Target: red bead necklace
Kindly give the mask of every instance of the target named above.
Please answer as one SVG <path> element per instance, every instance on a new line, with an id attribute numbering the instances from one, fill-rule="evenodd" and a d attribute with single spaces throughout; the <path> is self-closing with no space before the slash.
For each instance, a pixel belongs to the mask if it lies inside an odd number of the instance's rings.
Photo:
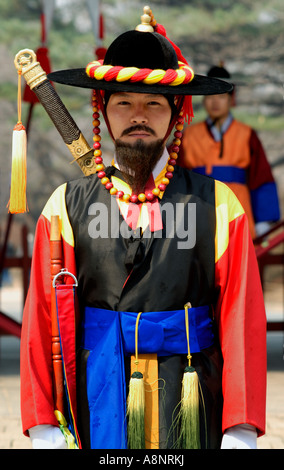
<path id="1" fill-rule="evenodd" d="M 126 202 L 138 203 L 148 201 L 153 201 L 155 197 L 159 197 L 165 190 L 173 176 L 174 168 L 178 157 L 179 147 L 181 143 L 182 132 L 184 124 L 183 110 L 180 112 L 175 127 L 174 138 L 169 155 L 164 177 L 162 179 L 160 184 L 152 190 L 145 193 L 142 192 L 138 194 L 129 194 L 117 189 L 106 175 L 102 157 L 101 145 L 100 143 L 101 139 L 100 132 L 99 107 L 95 92 L 92 97 L 93 119 L 93 144 L 97 175 L 101 182 L 110 193 L 120 199 Z"/>

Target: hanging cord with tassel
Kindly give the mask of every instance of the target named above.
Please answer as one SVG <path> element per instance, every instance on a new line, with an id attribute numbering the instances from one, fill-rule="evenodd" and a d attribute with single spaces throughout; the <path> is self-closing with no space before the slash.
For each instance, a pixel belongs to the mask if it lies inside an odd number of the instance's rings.
<path id="1" fill-rule="evenodd" d="M 157 22 L 150 7 L 146 6 L 144 9 L 145 13 L 147 12 L 151 19 L 150 24 L 154 29 L 154 31 L 164 36 L 171 44 L 174 48 L 177 55 L 178 60 L 183 62 L 188 65 L 187 61 L 183 56 L 179 47 L 168 38 L 167 35 L 166 30 L 163 25 L 157 23 Z M 185 95 L 183 103 L 183 110 L 185 119 L 189 125 L 192 120 L 194 115 L 192 101 L 192 95 Z"/>
<path id="2" fill-rule="evenodd" d="M 181 422 L 179 442 L 180 440 L 180 447 L 186 449 L 200 449 L 200 437 L 199 414 L 199 381 L 197 373 L 195 369 L 191 364 L 192 357 L 190 353 L 189 334 L 189 329 L 188 310 L 192 305 L 188 303 L 184 306 L 185 310 L 185 321 L 188 355 L 187 354 L 188 364 L 185 369 L 182 384 L 181 404 L 180 415 Z"/>
<path id="3" fill-rule="evenodd" d="M 143 374 L 137 370 L 139 362 L 138 357 L 138 326 L 140 317 L 142 312 L 140 312 L 137 316 L 135 328 L 135 359 L 136 371 L 134 371 L 131 377 L 129 385 L 129 393 L 127 403 L 128 429 L 127 427 L 128 435 L 128 449 L 145 449 L 145 427 L 144 423 L 145 409 L 145 392 L 144 387 Z"/>
<path id="4" fill-rule="evenodd" d="M 12 149 L 11 188 L 10 189 L 9 212 L 12 213 L 23 213 L 27 211 L 26 190 L 27 173 L 26 168 L 26 161 L 27 143 L 26 130 L 21 121 L 21 68 L 18 71 L 18 96 L 17 100 L 18 114 L 18 121 L 13 130 Z"/>

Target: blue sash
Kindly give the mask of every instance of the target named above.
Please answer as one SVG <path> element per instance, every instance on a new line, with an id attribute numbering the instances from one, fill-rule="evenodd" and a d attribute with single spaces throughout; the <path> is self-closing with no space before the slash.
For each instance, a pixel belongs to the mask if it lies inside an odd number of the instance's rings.
<path id="1" fill-rule="evenodd" d="M 202 167 L 197 167 L 193 169 L 194 172 L 212 177 L 214 179 L 227 183 L 235 183 L 246 184 L 246 171 L 242 168 L 231 166 L 213 166 L 210 174 L 206 174 L 206 169 L 203 165 Z"/>
<path id="2" fill-rule="evenodd" d="M 90 414 L 90 440 L 92 449 L 127 449 L 126 416 L 126 389 L 124 365 L 124 356 L 134 354 L 135 350 L 135 326 L 137 313 L 127 312 L 120 312 L 102 309 L 86 307 L 83 323 L 81 347 L 91 351 L 87 363 L 87 391 Z M 187 354 L 187 344 L 185 328 L 185 313 L 183 309 L 174 311 L 152 312 L 142 313 L 139 321 L 138 334 L 138 353 L 155 353 L 159 356 L 167 356 L 177 354 Z M 204 306 L 189 309 L 189 336 L 191 353 L 197 353 L 213 344 L 214 338 L 209 306 Z"/>

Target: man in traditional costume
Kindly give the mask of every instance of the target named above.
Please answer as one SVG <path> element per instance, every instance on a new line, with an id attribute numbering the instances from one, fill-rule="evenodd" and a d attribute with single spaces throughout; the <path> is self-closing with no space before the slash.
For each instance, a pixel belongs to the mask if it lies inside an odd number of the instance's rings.
<path id="1" fill-rule="evenodd" d="M 77 447 L 96 449 L 155 448 L 256 448 L 256 437 L 265 433 L 266 359 L 266 319 L 257 263 L 245 213 L 233 192 L 222 183 L 195 173 L 176 165 L 184 116 L 190 113 L 190 95 L 225 93 L 232 86 L 217 79 L 195 75 L 177 48 L 168 39 L 163 28 L 152 20 L 153 32 L 130 31 L 121 35 L 109 46 L 103 64 L 95 62 L 82 69 L 54 72 L 50 77 L 51 81 L 94 89 L 94 150 L 97 173 L 61 185 L 49 199 L 39 219 L 36 232 L 29 292 L 23 318 L 21 349 L 21 382 L 23 431 L 32 438 L 34 448 L 57 448 L 66 446 L 55 412 L 52 377 L 51 297 L 49 240 L 52 215 L 60 218 L 64 268 L 78 280 L 76 300 L 69 302 L 67 292 L 75 280 L 66 275 L 66 284 L 58 288 L 57 308 L 66 395 L 66 418 Z M 98 108 L 102 111 L 115 145 L 115 158 L 110 168 L 103 167 L 99 133 Z M 142 383 L 145 387 L 140 407 L 143 417 L 142 444 L 131 427 L 136 418 L 131 407 Z M 174 125 L 174 141 L 168 154 L 166 143 Z M 187 378 L 198 395 L 185 392 Z"/>
<path id="2" fill-rule="evenodd" d="M 201 174 L 208 175 L 225 183 L 234 191 L 244 208 L 248 217 L 251 235 L 253 239 L 269 230 L 271 223 L 277 222 L 280 217 L 280 210 L 276 184 L 262 144 L 255 130 L 248 125 L 236 120 L 233 116 L 231 110 L 234 105 L 236 89 L 235 84 L 233 90 L 229 93 L 204 97 L 204 106 L 208 115 L 206 120 L 195 124 L 185 129 L 180 153 L 179 164 Z M 217 77 L 231 82 L 231 75 L 224 66 L 212 66 L 206 74 L 210 77 Z"/>

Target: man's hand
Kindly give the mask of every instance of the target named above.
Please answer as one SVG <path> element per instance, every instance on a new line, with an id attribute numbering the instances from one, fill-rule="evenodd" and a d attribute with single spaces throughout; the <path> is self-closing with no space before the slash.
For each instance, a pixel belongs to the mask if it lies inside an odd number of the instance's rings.
<path id="1" fill-rule="evenodd" d="M 58 427 L 51 425 L 38 425 L 29 429 L 29 433 L 32 444 L 32 449 L 66 449 L 68 448 L 64 437 L 62 433 Z"/>
<path id="2" fill-rule="evenodd" d="M 225 431 L 222 441 L 221 445 L 221 449 L 257 449 L 256 439 L 257 441 L 257 433 L 255 427 L 247 424 L 241 424 L 243 425 L 238 425 L 230 428 Z"/>

